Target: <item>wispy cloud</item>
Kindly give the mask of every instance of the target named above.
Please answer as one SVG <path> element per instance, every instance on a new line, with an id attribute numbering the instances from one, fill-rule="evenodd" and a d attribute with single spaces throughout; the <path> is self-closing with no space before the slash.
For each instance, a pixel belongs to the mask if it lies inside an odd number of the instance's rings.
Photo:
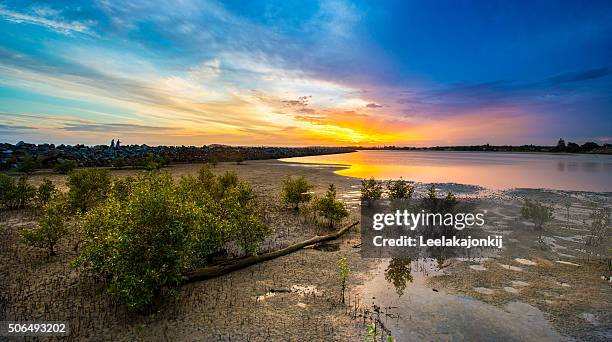
<path id="1" fill-rule="evenodd" d="M 75 33 L 91 33 L 90 27 L 94 22 L 84 22 L 73 20 L 66 20 L 60 16 L 60 12 L 47 7 L 34 7 L 31 11 L 31 13 L 26 13 L 10 10 L 0 5 L 0 16 L 6 20 L 15 23 L 23 23 L 41 26 L 60 33 L 69 35 Z"/>
<path id="2" fill-rule="evenodd" d="M 583 81 L 593 79 L 600 78 L 606 76 L 610 74 L 610 70 L 605 67 L 600 68 L 596 68 L 582 71 L 565 73 L 548 78 L 547 81 L 551 83 L 559 84 Z"/>
<path id="3" fill-rule="evenodd" d="M 418 18 L 404 15 L 418 13 L 398 10 L 387 4 L 376 6 L 344 0 L 322 0 L 315 3 L 282 3 L 283 11 L 257 2 L 237 5 L 210 0 L 103 1 L 46 5 L 7 1 L 0 8 L 0 25 L 8 27 L 10 40 L 0 42 L 0 82 L 9 101 L 0 101 L 0 110 L 9 113 L 8 125 L 38 128 L 41 135 L 104 140 L 107 132 L 120 132 L 138 139 L 153 137 L 158 142 L 216 139 L 220 142 L 264 142 L 271 139 L 277 144 L 380 143 L 432 143 L 436 141 L 460 141 L 461 132 L 479 139 L 505 125 L 502 137 L 518 137 L 535 121 L 558 116 L 575 123 L 588 114 L 599 119 L 597 135 L 608 136 L 609 120 L 601 120 L 611 114 L 609 66 L 597 60 L 576 59 L 576 71 L 560 65 L 543 73 L 518 72 L 522 63 L 543 64 L 527 54 L 516 57 L 516 80 L 503 79 L 509 74 L 498 75 L 502 66 L 484 63 L 475 70 L 465 67 L 481 52 L 471 53 L 468 59 L 447 60 L 446 56 L 461 54 L 455 41 L 430 45 L 415 33 L 441 28 L 426 40 L 444 39 L 450 25 L 419 26 Z M 495 40 L 482 42 L 488 52 L 507 37 L 495 36 Z M 41 26 L 47 30 L 22 30 L 27 25 Z M 491 58 L 507 59 L 507 54 Z M 438 70 L 447 71 L 440 79 Z M 458 31 L 466 25 L 454 25 Z M 472 129 L 479 126 L 485 133 Z"/>
<path id="4" fill-rule="evenodd" d="M 106 124 L 68 124 L 62 128 L 67 131 L 92 132 L 122 133 L 146 132 L 157 131 L 169 131 L 172 129 L 168 127 L 161 127 L 142 125 L 133 124 L 115 123 L 108 123 Z"/>
<path id="5" fill-rule="evenodd" d="M 21 125 L 1 124 L 0 125 L 0 131 L 4 131 L 21 130 L 32 130 L 37 129 L 34 127 Z"/>
<path id="6" fill-rule="evenodd" d="M 426 113 L 430 115 L 455 116 L 485 108 L 513 107 L 519 109 L 525 109 L 550 105 L 557 105 L 561 103 L 568 105 L 580 101 L 584 101 L 602 92 L 601 87 L 590 89 L 588 82 L 610 75 L 608 68 L 594 68 L 586 70 L 568 72 L 534 81 L 524 82 L 501 80 L 482 82 L 462 82 L 450 84 L 431 89 L 418 89 L 398 96 L 392 101 L 402 108 L 403 113 L 411 114 Z M 612 90 L 612 85 L 608 85 L 609 90 Z"/>

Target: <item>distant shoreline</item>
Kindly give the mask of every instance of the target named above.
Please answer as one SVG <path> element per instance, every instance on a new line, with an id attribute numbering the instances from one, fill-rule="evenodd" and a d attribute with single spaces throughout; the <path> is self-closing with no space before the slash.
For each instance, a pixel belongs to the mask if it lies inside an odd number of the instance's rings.
<path id="1" fill-rule="evenodd" d="M 495 152 L 526 153 L 539 153 L 562 154 L 612 154 L 612 144 L 598 145 L 594 143 L 587 143 L 575 148 L 568 149 L 567 147 L 547 146 L 525 145 L 518 146 L 504 145 L 500 146 L 486 145 L 460 146 L 445 146 L 423 147 L 397 147 L 393 146 L 383 147 L 352 147 L 357 150 L 373 150 L 396 151 L 431 151 L 454 152 Z"/>
<path id="2" fill-rule="evenodd" d="M 387 151 L 398 152 L 396 151 L 405 152 L 452 152 L 485 153 L 505 153 L 509 154 L 513 153 L 518 154 L 538 154 L 561 155 L 612 155 L 612 152 L 565 152 L 543 151 L 506 151 L 484 150 L 446 150 L 427 148 L 403 149 L 402 148 L 394 149 L 378 149 L 362 148 L 360 149 L 356 149 L 356 151 Z"/>

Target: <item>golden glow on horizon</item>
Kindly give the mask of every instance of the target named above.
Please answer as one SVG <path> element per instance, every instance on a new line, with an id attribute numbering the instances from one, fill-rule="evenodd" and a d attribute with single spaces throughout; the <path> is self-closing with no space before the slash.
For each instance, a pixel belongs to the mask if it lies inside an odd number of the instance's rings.
<path id="1" fill-rule="evenodd" d="M 544 158 L 527 156 L 523 154 L 499 153 L 491 153 L 487 158 L 487 162 L 482 163 L 482 156 L 467 152 L 417 151 L 359 151 L 354 153 L 288 158 L 283 161 L 306 163 L 346 165 L 334 172 L 340 175 L 364 179 L 372 177 L 379 180 L 392 180 L 401 178 L 411 181 L 427 183 L 431 182 L 468 184 L 481 186 L 490 189 L 505 189 L 517 187 L 532 188 L 549 188 L 569 190 L 600 191 L 610 191 L 612 188 L 605 172 L 598 172 L 594 170 L 602 170 L 601 166 L 597 167 L 592 164 L 605 163 L 604 161 L 595 162 L 587 155 Z M 581 165 L 570 172 L 564 167 L 568 164 Z"/>
<path id="2" fill-rule="evenodd" d="M 65 106 L 50 109 L 50 113 L 59 112 L 68 114 L 56 115 L 47 113 L 30 116 L 26 114 L 12 114 L 11 124 L 33 127 L 32 136 L 56 137 L 64 141 L 105 143 L 110 136 L 120 137 L 128 143 L 179 145 L 197 145 L 214 143 L 299 146 L 297 145 L 405 145 L 420 146 L 465 143 L 467 138 L 474 143 L 485 143 L 497 135 L 513 140 L 533 127 L 533 122 L 515 113 L 513 108 L 499 108 L 473 113 L 429 117 L 426 113 L 410 116 L 396 115 L 401 110 L 393 106 L 393 102 L 381 105 L 356 88 L 306 76 L 298 71 L 274 68 L 243 56 L 229 55 L 222 60 L 205 61 L 203 70 L 195 68 L 183 76 L 163 76 L 151 65 L 144 64 L 135 72 L 126 72 L 129 63 L 137 63 L 133 57 L 113 54 L 109 55 L 99 48 L 90 51 L 84 48 L 65 52 L 68 59 L 86 66 L 107 77 L 112 87 L 103 84 L 104 80 L 95 80 L 14 68 L 2 68 L 5 77 L 13 86 L 69 100 L 76 99 L 89 103 L 95 110 Z M 234 75 L 222 68 L 225 64 L 239 69 L 256 70 L 269 77 L 265 80 L 247 80 L 238 85 L 230 84 Z"/>

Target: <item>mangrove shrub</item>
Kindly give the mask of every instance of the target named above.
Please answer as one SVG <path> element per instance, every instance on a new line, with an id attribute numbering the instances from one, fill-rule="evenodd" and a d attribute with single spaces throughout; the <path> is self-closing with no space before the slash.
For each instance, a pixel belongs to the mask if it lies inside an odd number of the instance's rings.
<path id="1" fill-rule="evenodd" d="M 115 182 L 105 202 L 85 213 L 82 224 L 82 254 L 77 258 L 76 265 L 108 280 L 108 290 L 111 295 L 134 310 L 139 310 L 150 304 L 163 287 L 172 288 L 184 281 L 184 275 L 189 269 L 206 264 L 208 256 L 224 249 L 227 243 L 234 242 L 243 247 L 247 253 L 255 253 L 259 242 L 269 233 L 269 228 L 259 221 L 253 194 L 249 186 L 239 181 L 227 181 L 233 176 L 225 177 L 208 174 L 204 168 L 200 173 L 205 181 L 190 176 L 184 177 L 176 184 L 167 173 L 149 173 L 134 179 Z"/>
<path id="2" fill-rule="evenodd" d="M 309 202 L 312 198 L 310 190 L 314 187 L 302 176 L 295 179 L 289 176 L 283 181 L 283 186 L 281 196 L 283 202 L 287 204 L 293 205 L 295 211 L 299 210 L 299 203 Z"/>
<path id="3" fill-rule="evenodd" d="M 70 205 L 75 209 L 85 211 L 99 204 L 107 195 L 111 187 L 111 180 L 110 171 L 103 169 L 83 169 L 71 173 L 67 181 L 67 184 L 69 188 L 68 195 Z"/>
<path id="4" fill-rule="evenodd" d="M 5 207 L 9 209 L 17 209 L 25 207 L 32 201 L 36 194 L 36 187 L 28 184 L 26 176 L 20 176 L 16 182 L 14 178 L 0 173 L 0 207 Z"/>
<path id="5" fill-rule="evenodd" d="M 404 180 L 400 178 L 399 180 L 391 181 L 387 184 L 388 196 L 390 200 L 406 200 L 411 199 L 414 192 L 414 188 L 411 184 Z"/>
<path id="6" fill-rule="evenodd" d="M 342 202 L 335 199 L 336 193 L 335 187 L 332 183 L 328 189 L 325 195 L 316 199 L 313 205 L 313 209 L 321 216 L 328 220 L 330 228 L 333 228 L 335 223 L 339 221 L 345 217 L 349 214 L 347 210 Z"/>
<path id="7" fill-rule="evenodd" d="M 51 257 L 56 254 L 54 248 L 59 240 L 68 233 L 68 227 L 65 221 L 68 213 L 68 206 L 66 197 L 61 193 L 53 197 L 51 201 L 45 205 L 43 213 L 38 222 L 37 228 L 24 230 L 20 233 L 27 245 L 46 249 Z"/>
<path id="8" fill-rule="evenodd" d="M 339 273 L 341 286 L 341 294 L 342 302 L 344 305 L 345 301 L 345 292 L 348 278 L 350 270 L 348 265 L 347 262 L 346 257 L 340 257 L 338 265 L 339 269 Z"/>
<path id="9" fill-rule="evenodd" d="M 369 204 L 369 202 L 380 199 L 383 193 L 383 188 L 382 183 L 378 181 L 373 178 L 365 179 L 361 180 L 362 185 L 361 192 L 361 199 L 367 203 L 365 204 Z"/>
<path id="10" fill-rule="evenodd" d="M 44 177 L 37 189 L 35 197 L 37 205 L 40 207 L 44 207 L 47 203 L 48 204 L 57 190 L 55 186 L 52 181 Z"/>
<path id="11" fill-rule="evenodd" d="M 53 170 L 58 173 L 63 174 L 67 174 L 73 171 L 78 165 L 76 161 L 74 160 L 64 160 L 62 161 L 57 163 L 53 166 Z"/>
<path id="12" fill-rule="evenodd" d="M 38 159 L 31 156 L 31 155 L 27 154 L 20 163 L 18 163 L 17 167 L 17 171 L 20 173 L 30 174 L 37 170 L 37 169 L 41 168 L 41 164 L 39 160 Z"/>
<path id="13" fill-rule="evenodd" d="M 539 241 L 542 241 L 541 237 L 542 235 L 543 227 L 545 224 L 553 219 L 553 208 L 546 205 L 537 201 L 533 201 L 526 199 L 521 209 L 521 213 L 522 217 L 530 221 L 534 224 L 534 228 L 538 233 Z"/>

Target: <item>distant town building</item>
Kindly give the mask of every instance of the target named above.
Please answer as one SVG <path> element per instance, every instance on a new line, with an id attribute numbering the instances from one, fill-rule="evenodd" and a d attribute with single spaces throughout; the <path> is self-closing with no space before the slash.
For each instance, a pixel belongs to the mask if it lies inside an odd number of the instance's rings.
<path id="1" fill-rule="evenodd" d="M 557 144 L 557 149 L 564 150 L 566 148 L 566 144 L 564 140 L 561 138 L 560 138 Z"/>

